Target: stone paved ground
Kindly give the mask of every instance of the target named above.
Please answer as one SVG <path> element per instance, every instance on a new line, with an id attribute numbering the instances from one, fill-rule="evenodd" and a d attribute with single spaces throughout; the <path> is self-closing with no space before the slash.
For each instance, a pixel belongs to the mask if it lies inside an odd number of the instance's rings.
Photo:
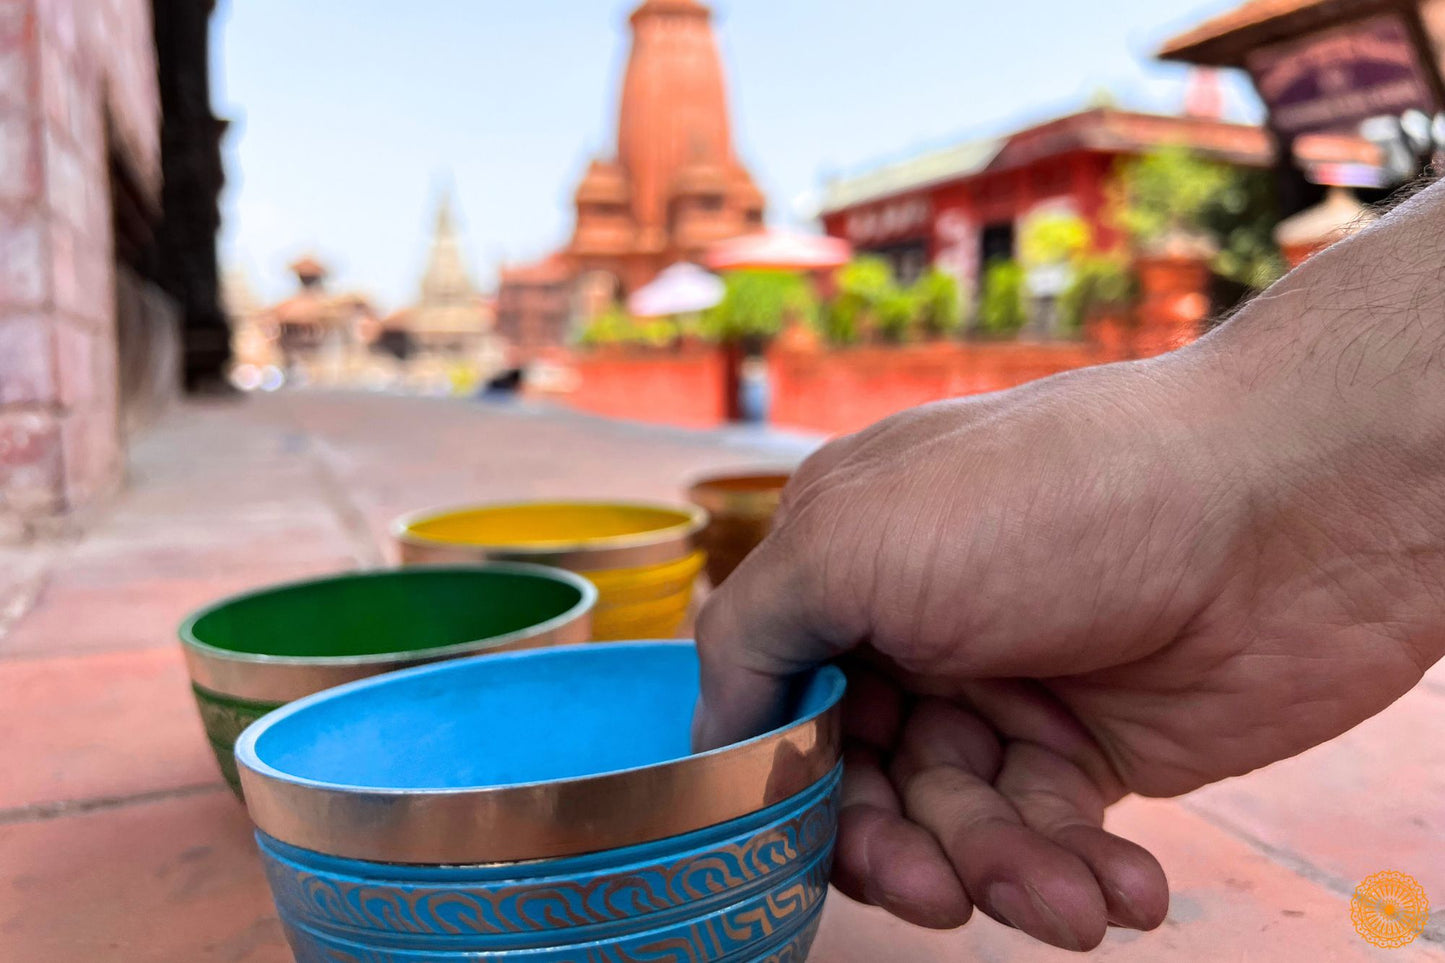
<path id="1" fill-rule="evenodd" d="M 0 963 L 269 963 L 290 960 L 249 837 L 247 818 L 219 781 L 191 704 L 173 628 L 188 609 L 236 589 L 315 572 L 388 561 L 385 523 L 403 510 L 461 500 L 518 495 L 678 496 L 680 479 L 701 468 L 795 460 L 808 446 L 803 440 L 676 432 L 555 414 L 498 410 L 462 403 L 315 395 L 266 398 L 177 412 L 133 447 L 131 487 L 75 541 L 0 555 Z M 1105 960 L 1445 961 L 1445 912 L 1438 910 L 1424 938 L 1402 951 L 1373 950 L 1351 928 L 1347 898 L 1356 881 L 1378 870 L 1397 869 L 1413 873 L 1445 910 L 1445 671 L 1440 670 L 1386 713 L 1329 745 L 1265 771 L 1173 801 L 1129 801 L 1111 814 L 1112 826 L 1158 852 L 1175 886 L 1170 919 L 1155 935 L 1112 934 L 1097 956 Z M 812 959 L 826 962 L 1046 960 L 1063 957 L 982 918 L 954 935 L 918 932 L 836 896 Z"/>

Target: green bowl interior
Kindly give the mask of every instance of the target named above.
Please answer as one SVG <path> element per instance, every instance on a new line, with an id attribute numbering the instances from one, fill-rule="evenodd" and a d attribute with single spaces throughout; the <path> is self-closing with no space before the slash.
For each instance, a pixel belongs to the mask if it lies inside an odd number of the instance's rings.
<path id="1" fill-rule="evenodd" d="M 192 640 L 225 651 L 251 655 L 300 658 L 371 656 L 412 652 L 482 641 L 528 629 L 566 614 L 582 601 L 583 592 L 571 583 L 521 571 L 414 570 L 352 575 L 270 589 L 231 599 L 200 615 L 188 628 Z"/>

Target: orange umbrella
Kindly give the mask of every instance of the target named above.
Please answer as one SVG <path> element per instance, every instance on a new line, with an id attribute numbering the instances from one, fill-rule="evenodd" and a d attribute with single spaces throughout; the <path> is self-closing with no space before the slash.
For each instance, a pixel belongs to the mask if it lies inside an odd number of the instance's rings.
<path id="1" fill-rule="evenodd" d="M 717 243 L 708 250 L 704 258 L 705 265 L 715 271 L 759 269 L 810 271 L 832 269 L 846 264 L 852 259 L 852 247 L 846 240 L 825 236 L 768 232 L 741 236 Z"/>

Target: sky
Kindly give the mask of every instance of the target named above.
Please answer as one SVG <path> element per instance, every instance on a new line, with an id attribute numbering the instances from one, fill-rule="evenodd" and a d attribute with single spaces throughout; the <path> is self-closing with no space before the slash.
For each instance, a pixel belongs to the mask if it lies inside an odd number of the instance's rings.
<path id="1" fill-rule="evenodd" d="M 454 194 L 470 268 L 481 285 L 493 284 L 499 264 L 537 259 L 564 243 L 571 228 L 570 196 L 589 158 L 613 153 L 617 90 L 627 50 L 626 15 L 637 0 L 223 0 L 215 25 L 215 111 L 232 122 L 224 147 L 228 182 L 223 198 L 222 267 L 241 274 L 264 301 L 287 295 L 293 284 L 285 266 L 300 253 L 315 253 L 332 269 L 335 288 L 365 292 L 386 309 L 414 299 L 438 199 L 445 190 Z M 728 77 L 736 148 L 768 196 L 770 223 L 795 228 L 808 197 L 827 179 L 923 151 L 1056 116 L 1107 90 L 1122 105 L 1167 112 L 1180 108 L 1187 71 L 1151 60 L 1151 53 L 1167 37 L 1235 4 L 1229 0 L 1030 0 L 985 3 L 973 0 L 714 0 L 720 45 Z M 1254 121 L 1261 112 L 1245 81 L 1231 78 L 1227 103 L 1231 115 Z"/>

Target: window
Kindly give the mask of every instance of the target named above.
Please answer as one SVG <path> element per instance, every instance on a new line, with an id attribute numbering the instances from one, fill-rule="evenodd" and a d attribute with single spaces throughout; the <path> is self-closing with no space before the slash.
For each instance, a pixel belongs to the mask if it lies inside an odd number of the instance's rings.
<path id="1" fill-rule="evenodd" d="M 985 225 L 981 233 L 981 264 L 985 266 L 996 260 L 1012 260 L 1015 255 L 1015 225 L 1011 222 Z"/>

